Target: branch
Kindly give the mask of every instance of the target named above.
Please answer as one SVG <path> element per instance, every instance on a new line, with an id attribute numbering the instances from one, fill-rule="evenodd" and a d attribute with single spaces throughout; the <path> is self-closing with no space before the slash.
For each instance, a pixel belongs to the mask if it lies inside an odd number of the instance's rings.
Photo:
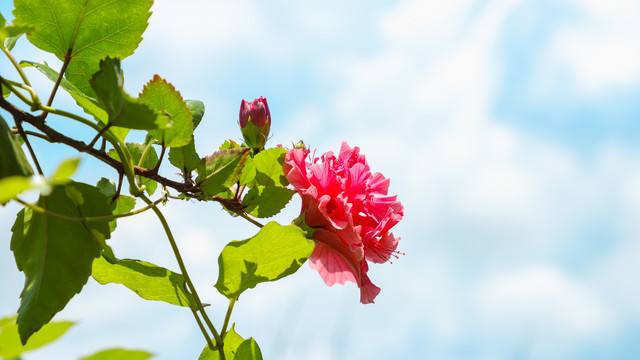
<path id="1" fill-rule="evenodd" d="M 49 139 L 45 139 L 52 143 L 59 143 L 64 144 L 73 148 L 80 152 L 86 153 L 105 163 L 113 168 L 120 174 L 124 174 L 124 168 L 122 163 L 110 157 L 105 151 L 99 150 L 89 146 L 84 142 L 73 139 L 62 134 L 48 126 L 43 119 L 32 115 L 18 108 L 0 96 L 0 107 L 10 113 L 17 122 L 22 122 L 29 123 L 44 134 Z M 135 174 L 151 179 L 165 186 L 173 189 L 181 193 L 190 194 L 194 195 L 200 192 L 198 188 L 191 184 L 177 182 L 161 176 L 155 171 L 138 166 L 134 166 Z"/>

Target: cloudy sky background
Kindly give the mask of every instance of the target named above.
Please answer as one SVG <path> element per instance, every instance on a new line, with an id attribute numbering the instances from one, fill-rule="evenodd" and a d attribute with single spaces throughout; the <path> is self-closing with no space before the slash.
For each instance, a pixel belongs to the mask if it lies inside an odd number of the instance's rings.
<path id="1" fill-rule="evenodd" d="M 634 0 L 490 1 L 454 0 L 444 2 L 412 0 L 365 2 L 328 1 L 312 3 L 193 0 L 179 2 L 157 0 L 144 40 L 135 55 L 124 61 L 125 88 L 133 95 L 156 73 L 173 83 L 185 98 L 205 101 L 206 115 L 195 136 L 200 155 L 212 153 L 223 140 L 240 138 L 236 123 L 240 100 L 267 96 L 273 117 L 271 144 L 288 145 L 301 139 L 320 152 L 339 149 L 342 139 L 363 150 L 372 168 L 391 178 L 391 190 L 405 204 L 405 218 L 393 231 L 402 237 L 399 248 L 407 254 L 391 264 L 373 266 L 369 275 L 382 290 L 374 305 L 359 305 L 356 285 L 327 287 L 307 265 L 291 277 L 247 291 L 236 305 L 232 320 L 242 337 L 254 336 L 267 359 L 630 359 L 640 357 L 640 241 L 640 101 L 640 3 Z M 92 280 L 56 319 L 75 320 L 78 324 L 55 344 L 25 356 L 26 360 L 79 358 L 101 348 L 116 346 L 150 350 L 160 360 L 197 357 L 205 343 L 188 310 L 142 300 L 118 285 L 100 286 Z M 175 232 L 190 272 L 216 323 L 221 324 L 227 302 L 212 288 L 217 278 L 217 255 L 228 241 L 247 238 L 257 231 L 250 223 L 228 217 L 216 204 L 170 202 L 163 210 Z M 139 258 L 178 270 L 167 242 L 152 213 L 121 220 L 111 242 L 120 258 Z M 10 229 L 18 206 L 0 208 L 2 291 L 0 295 L 0 315 L 16 311 L 23 280 L 9 250 Z M 34 140 L 47 172 L 72 151 Z M 115 175 L 98 161 L 84 159 L 77 179 L 95 184 L 98 172 Z M 17 59 L 57 61 L 22 40 L 15 51 Z M 52 126 L 86 136 L 85 128 L 50 116 Z M 37 72 L 27 72 L 41 95 L 52 85 Z M 295 202 L 277 219 L 285 224 L 298 214 L 299 202 Z M 0 59 L 0 73 L 16 79 L 6 58 Z M 74 110 L 68 97 L 60 96 L 55 106 Z M 11 3 L 2 1 L 0 12 L 10 20 Z M 168 166 L 163 171 L 171 177 L 175 171 Z"/>

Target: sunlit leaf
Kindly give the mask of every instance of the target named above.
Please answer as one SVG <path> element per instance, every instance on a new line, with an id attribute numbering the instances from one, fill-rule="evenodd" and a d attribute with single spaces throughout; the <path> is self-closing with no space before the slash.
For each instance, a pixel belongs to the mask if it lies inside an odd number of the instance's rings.
<path id="1" fill-rule="evenodd" d="M 277 147 L 264 150 L 258 153 L 253 159 L 253 164 L 256 170 L 255 180 L 258 185 L 269 186 L 281 186 L 283 187 L 288 185 L 283 169 L 284 158 L 287 151 L 286 149 Z"/>
<path id="2" fill-rule="evenodd" d="M 186 103 L 188 107 L 192 114 L 193 129 L 195 130 L 200 123 L 204 115 L 205 109 L 204 103 L 202 101 L 198 100 L 186 100 Z"/>
<path id="3" fill-rule="evenodd" d="M 71 59 L 65 75 L 67 79 L 85 93 L 91 96 L 95 95 L 89 84 L 91 77 L 99 68 L 99 61 L 107 56 L 124 58 L 132 54 L 142 39 L 142 35 L 147 26 L 153 0 L 94 0 L 88 1 L 66 0 L 14 0 L 14 25 L 33 25 L 37 29 L 29 33 L 27 37 L 31 43 L 43 50 L 55 54 L 62 62 L 70 51 Z"/>
<path id="4" fill-rule="evenodd" d="M 18 312 L 18 326 L 21 340 L 24 344 L 30 336 L 53 318 L 55 314 L 64 308 L 67 303 L 75 294 L 80 292 L 91 273 L 91 265 L 94 258 L 99 256 L 101 247 L 93 232 L 97 231 L 107 239 L 110 234 L 107 221 L 83 222 L 72 222 L 48 215 L 41 214 L 27 207 L 20 211 L 12 229 L 11 247 L 19 270 L 25 273 L 25 285 L 21 295 L 22 300 Z M 85 184 L 72 182 L 66 185 L 55 186 L 49 196 L 41 196 L 35 205 L 54 213 L 68 217 L 77 218 L 110 215 L 106 197 L 95 187 Z M 83 204 L 79 205 L 67 196 L 66 187 L 73 187 L 82 195 Z"/>
<path id="5" fill-rule="evenodd" d="M 250 150 L 249 148 L 237 148 L 239 149 L 220 150 L 202 160 L 198 168 L 198 176 L 196 181 L 204 192 L 209 195 L 215 195 L 225 191 L 235 183 L 237 182 L 240 177 L 242 168 Z"/>
<path id="6" fill-rule="evenodd" d="M 70 178 L 76 171 L 80 161 L 80 157 L 74 157 L 65 160 L 61 163 L 53 173 L 51 177 L 53 179 L 63 179 Z"/>
<path id="7" fill-rule="evenodd" d="M 267 218 L 275 215 L 281 211 L 291 199 L 295 192 L 296 191 L 282 187 L 268 186 L 257 186 L 249 191 L 245 196 L 242 203 L 246 207 L 245 212 L 256 217 L 263 218 Z"/>
<path id="8" fill-rule="evenodd" d="M 154 355 L 145 351 L 138 350 L 116 349 L 107 349 L 109 350 L 104 350 L 89 356 L 85 357 L 79 360 L 144 360 L 148 359 Z"/>
<path id="9" fill-rule="evenodd" d="M 234 326 L 225 334 L 223 341 L 224 343 L 224 347 L 223 351 L 227 360 L 261 360 L 263 359 L 260 348 L 254 338 L 244 339 L 235 331 Z M 197 360 L 216 360 L 221 359 L 220 354 L 218 350 L 212 350 L 207 346 L 206 346 Z"/>
<path id="10" fill-rule="evenodd" d="M 219 148 L 219 150 L 221 150 L 236 149 L 241 148 L 241 145 L 232 140 L 226 140 Z"/>
<path id="11" fill-rule="evenodd" d="M 17 175 L 13 176 L 10 176 L 0 179 L 0 204 L 5 205 L 7 202 L 23 192 L 32 188 L 31 177 L 28 177 Z"/>
<path id="12" fill-rule="evenodd" d="M 11 90 L 8 88 L 3 85 L 5 84 L 2 84 L 1 87 L 2 92 L 2 96 L 5 98 L 10 96 L 11 94 Z"/>
<path id="13" fill-rule="evenodd" d="M 153 79 L 146 84 L 138 98 L 138 101 L 149 106 L 150 108 L 168 116 L 172 125 L 166 129 L 154 130 L 150 130 L 149 133 L 162 144 L 167 147 L 178 147 L 187 145 L 192 138 L 193 130 L 193 124 L 191 111 L 183 99 L 181 95 L 172 85 L 156 74 Z"/>
<path id="14" fill-rule="evenodd" d="M 167 117 L 152 109 L 147 105 L 142 103 L 128 95 L 123 89 L 123 74 L 121 69 L 119 59 L 107 58 L 104 60 L 100 61 L 100 70 L 93 75 L 90 82 L 101 105 L 107 112 L 110 125 L 132 129 L 150 130 L 153 129 L 165 129 L 167 126 Z"/>
<path id="15" fill-rule="evenodd" d="M 6 25 L 6 20 L 0 13 L 0 47 L 3 47 L 9 50 L 11 50 L 15 44 L 15 40 L 25 33 L 34 31 L 35 27 L 31 25 Z"/>
<path id="16" fill-rule="evenodd" d="M 230 242 L 223 250 L 218 258 L 219 270 L 219 277 L 215 287 L 224 295 L 230 299 L 237 298 L 245 290 L 255 287 L 258 283 L 277 280 L 293 273 L 304 263 L 315 246 L 307 240 L 302 230 L 294 225 L 282 226 L 275 222 L 270 222 L 262 228 L 258 234 L 247 240 Z"/>
<path id="17" fill-rule="evenodd" d="M 144 261 L 136 260 L 123 259 L 114 264 L 107 261 L 103 258 L 99 258 L 94 261 L 92 273 L 93 278 L 101 284 L 116 283 L 124 285 L 142 298 L 149 300 L 163 301 L 175 305 L 188 307 L 190 302 L 193 303 L 192 296 L 185 291 L 185 281 L 183 275 L 173 272 L 169 270 Z"/>
<path id="18" fill-rule="evenodd" d="M 22 353 L 39 348 L 57 339 L 65 333 L 73 324 L 72 322 L 52 322 L 45 325 L 31 337 L 25 345 L 21 343 L 15 316 L 0 320 L 0 358 L 11 359 L 18 358 Z"/>

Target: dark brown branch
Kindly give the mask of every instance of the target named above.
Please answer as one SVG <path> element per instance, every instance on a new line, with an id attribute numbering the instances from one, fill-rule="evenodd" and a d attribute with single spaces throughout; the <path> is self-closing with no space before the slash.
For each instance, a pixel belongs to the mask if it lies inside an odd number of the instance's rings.
<path id="1" fill-rule="evenodd" d="M 164 143 L 163 141 L 160 157 L 159 155 L 159 160 L 158 162 L 152 170 L 153 171 L 157 173 L 162 162 L 163 158 L 165 154 L 166 148 L 164 145 Z"/>
<path id="2" fill-rule="evenodd" d="M 85 143 L 66 136 L 49 127 L 42 118 L 34 116 L 18 108 L 0 96 L 0 107 L 10 113 L 16 122 L 24 122 L 30 124 L 47 136 L 47 141 L 54 143 L 59 143 L 64 144 L 73 148 L 80 152 L 86 153 L 105 163 L 113 168 L 120 174 L 124 174 L 124 167 L 120 162 L 111 157 L 104 151 L 99 150 L 89 146 Z M 148 169 L 134 165 L 135 174 L 145 177 L 160 183 L 166 187 L 172 188 L 181 193 L 194 197 L 202 192 L 192 184 L 188 183 L 182 183 L 168 179 L 159 175 L 155 169 Z"/>
<path id="3" fill-rule="evenodd" d="M 46 140 L 46 141 L 51 142 L 51 141 L 47 136 L 37 132 L 27 130 L 23 130 L 26 135 L 37 137 Z M 11 129 L 11 130 L 13 134 L 18 134 L 19 136 L 19 131 L 16 129 Z"/>
<path id="4" fill-rule="evenodd" d="M 24 130 L 22 126 L 22 121 L 16 120 L 18 121 L 15 121 L 17 129 L 25 144 L 26 145 L 29 152 L 38 172 L 40 175 L 44 175 L 44 174 L 38 160 L 27 136 L 26 135 Z"/>
<path id="5" fill-rule="evenodd" d="M 69 48 L 67 53 L 65 57 L 63 65 L 59 73 L 49 98 L 47 102 L 47 106 L 51 106 L 53 102 L 56 93 L 63 78 L 65 72 L 71 60 L 72 48 Z M 44 112 L 40 115 L 44 121 L 48 113 Z"/>

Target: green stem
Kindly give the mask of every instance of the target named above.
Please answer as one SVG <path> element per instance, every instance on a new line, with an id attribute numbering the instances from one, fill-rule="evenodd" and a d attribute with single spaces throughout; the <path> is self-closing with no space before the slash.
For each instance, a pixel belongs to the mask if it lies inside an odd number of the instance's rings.
<path id="1" fill-rule="evenodd" d="M 223 350 L 223 345 L 222 338 L 213 325 L 207 314 L 196 290 L 194 285 L 191 280 L 184 263 L 174 238 L 167 222 L 163 215 L 157 207 L 153 206 L 153 210 L 161 222 L 169 241 L 179 266 L 191 293 L 196 301 L 196 305 L 202 317 L 212 333 L 219 351 L 221 359 L 225 360 L 225 356 Z M 143 194 L 139 195 L 147 204 L 151 204 L 150 200 Z M 215 349 L 213 348 L 209 342 L 211 349 Z"/>
<path id="2" fill-rule="evenodd" d="M 29 86 L 31 89 L 31 85 L 26 75 L 16 59 L 13 56 L 10 51 L 3 46 L 0 46 L 0 48 L 5 54 L 7 56 L 14 67 L 19 74 L 23 81 L 25 85 Z M 39 102 L 37 94 L 33 100 L 35 102 Z"/>
<path id="3" fill-rule="evenodd" d="M 34 104 L 35 103 L 31 100 L 30 100 L 23 94 L 14 88 L 17 87 L 31 92 L 34 90 L 30 88 L 28 89 L 24 85 L 16 83 L 12 81 L 2 78 L 0 78 L 3 85 L 5 86 L 15 95 L 22 101 L 26 104 L 33 108 Z"/>
<path id="4" fill-rule="evenodd" d="M 150 205 L 144 207 L 137 210 L 122 214 L 109 215 L 105 216 L 87 217 L 71 217 L 53 212 L 44 208 L 29 203 L 17 197 L 12 199 L 25 206 L 30 208 L 35 211 L 42 214 L 53 217 L 63 220 L 71 222 L 88 222 L 105 221 L 109 221 L 120 218 L 127 217 L 139 214 L 148 210 L 157 205 L 165 200 L 165 196 L 155 201 Z"/>
<path id="5" fill-rule="evenodd" d="M 26 91 L 31 95 L 32 99 L 37 98 L 37 94 L 36 93 L 31 86 L 13 81 L 8 79 L 4 79 L 5 83 L 6 81 L 5 86 L 10 87 L 8 86 L 9 84 L 14 87 L 22 89 Z M 27 102 L 30 106 L 34 106 L 32 101 Z M 15 89 L 11 91 L 15 93 Z"/>
<path id="6" fill-rule="evenodd" d="M 234 307 L 235 301 L 236 303 L 237 298 L 232 298 L 230 301 L 225 317 L 223 327 L 221 332 L 221 336 L 225 337 L 224 336 L 226 333 L 230 318 L 232 312 Z"/>
<path id="7" fill-rule="evenodd" d="M 57 109 L 44 105 L 39 105 L 38 110 L 40 110 L 57 115 L 69 118 L 77 121 L 92 128 L 98 132 L 100 132 L 102 129 L 98 124 L 83 117 L 72 113 Z"/>
<path id="8" fill-rule="evenodd" d="M 138 167 L 142 167 L 145 160 L 155 140 L 154 139 L 150 139 L 150 140 L 146 145 L 144 149 L 141 154 L 141 156 L 139 160 L 137 165 Z M 141 176 L 137 176 L 137 180 L 138 186 L 142 186 L 142 180 Z"/>
<path id="9" fill-rule="evenodd" d="M 189 304 L 189 307 L 199 327 L 201 332 L 205 338 L 206 341 L 210 349 L 215 349 L 215 347 L 204 326 L 200 318 L 197 314 L 197 309 L 193 306 L 196 306 L 192 304 Z"/>

